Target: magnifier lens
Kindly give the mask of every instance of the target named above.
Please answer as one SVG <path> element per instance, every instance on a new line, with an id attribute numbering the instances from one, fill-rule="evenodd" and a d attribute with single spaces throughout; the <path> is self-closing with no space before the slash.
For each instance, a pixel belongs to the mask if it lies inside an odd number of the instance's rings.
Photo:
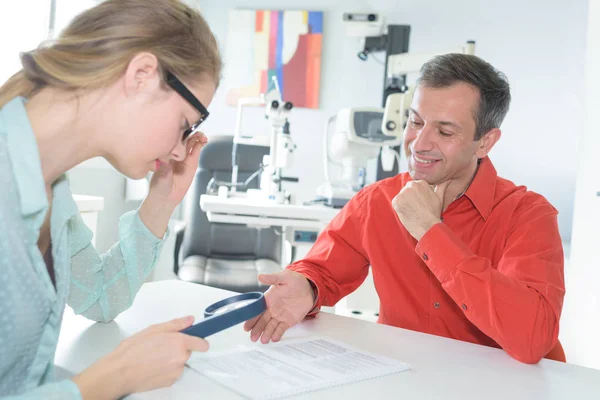
<path id="1" fill-rule="evenodd" d="M 245 299 L 247 300 L 243 300 L 225 305 L 222 307 L 214 311 L 213 315 L 217 315 L 221 314 L 238 309 L 247 305 L 257 300 L 253 299 Z"/>

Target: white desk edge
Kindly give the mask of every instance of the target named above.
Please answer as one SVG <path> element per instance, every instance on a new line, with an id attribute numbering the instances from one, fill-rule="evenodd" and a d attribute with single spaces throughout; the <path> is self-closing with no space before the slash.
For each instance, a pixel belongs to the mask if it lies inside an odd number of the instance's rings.
<path id="1" fill-rule="evenodd" d="M 381 398 L 441 398 L 462 400 L 475 399 L 554 399 L 573 398 L 598 399 L 600 395 L 600 371 L 542 359 L 538 365 L 520 364 L 501 350 L 320 312 L 315 319 L 309 319 L 286 333 L 284 339 L 310 335 L 325 335 L 371 352 L 389 356 L 411 364 L 411 371 L 307 394 L 297 397 L 303 399 L 332 398 L 363 399 L 376 393 Z M 200 318 L 205 307 L 232 294 L 218 289 L 177 281 L 163 281 L 143 285 L 131 308 L 122 314 L 113 322 L 106 324 L 95 323 L 72 313 L 70 309 L 66 311 L 56 356 L 56 365 L 71 373 L 78 373 L 115 347 L 125 337 L 151 324 L 190 314 Z M 131 396 L 128 398 L 148 400 L 168 398 L 196 399 L 200 394 L 203 398 L 240 399 L 238 395 L 216 384 L 197 372 L 186 368 L 184 374 L 173 386 Z M 249 344 L 248 334 L 238 326 L 208 338 L 213 351 Z"/>

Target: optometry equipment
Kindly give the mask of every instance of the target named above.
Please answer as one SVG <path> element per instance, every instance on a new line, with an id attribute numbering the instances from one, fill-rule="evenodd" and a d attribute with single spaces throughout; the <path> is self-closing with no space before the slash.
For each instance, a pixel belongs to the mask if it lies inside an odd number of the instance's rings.
<path id="1" fill-rule="evenodd" d="M 237 295 L 236 295 L 215 303 L 205 309 L 204 314 L 205 319 L 181 331 L 183 333 L 194 336 L 205 338 L 221 331 L 258 316 L 265 311 L 267 307 L 264 295 L 260 292 L 251 292 Z"/>
<path id="2" fill-rule="evenodd" d="M 353 37 L 372 37 L 381 35 L 384 27 L 384 19 L 381 14 L 373 12 L 345 12 L 342 17 L 346 28 L 346 35 Z"/>
<path id="3" fill-rule="evenodd" d="M 393 148 L 401 144 L 403 136 L 403 128 L 406 118 L 407 98 L 402 94 L 396 94 L 389 96 L 385 109 L 377 108 L 347 108 L 339 110 L 336 115 L 330 117 L 326 125 L 323 140 L 324 150 L 323 154 L 326 182 L 317 189 L 317 199 L 332 207 L 338 208 L 344 206 L 366 183 L 366 173 L 367 163 L 378 156 L 382 148 L 382 162 L 384 169 L 391 170 L 395 160 L 400 157 Z M 341 172 L 337 178 L 333 177 L 331 164 L 341 167 Z M 332 134 L 330 128 L 335 122 L 335 127 Z"/>
<path id="4" fill-rule="evenodd" d="M 249 190 L 248 195 L 261 200 L 270 200 L 280 204 L 290 200 L 290 194 L 282 190 L 281 183 L 285 181 L 292 182 L 298 182 L 298 178 L 283 176 L 283 170 L 291 165 L 293 161 L 293 156 L 296 146 L 291 137 L 290 132 L 289 114 L 293 108 L 293 103 L 282 100 L 282 95 L 276 77 L 272 77 L 273 88 L 259 97 L 239 99 L 234 137 L 234 142 L 232 154 L 232 173 L 231 192 L 236 192 L 236 188 L 246 184 L 238 182 L 238 144 L 268 146 L 270 150 L 268 155 L 263 158 L 262 168 L 260 172 L 260 190 Z M 241 131 L 243 112 L 246 106 L 264 106 L 266 119 L 270 128 L 270 135 L 244 136 Z"/>

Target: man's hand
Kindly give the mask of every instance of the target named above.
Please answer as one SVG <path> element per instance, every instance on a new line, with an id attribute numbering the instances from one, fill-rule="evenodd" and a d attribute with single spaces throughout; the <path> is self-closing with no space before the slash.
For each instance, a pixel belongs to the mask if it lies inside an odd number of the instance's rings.
<path id="1" fill-rule="evenodd" d="M 449 180 L 438 185 L 434 188 L 425 181 L 417 180 L 408 182 L 394 198 L 392 201 L 392 205 L 398 216 L 401 222 L 408 231 L 415 239 L 420 240 L 425 233 L 433 226 L 441 221 L 441 215 L 444 205 L 444 198 L 446 190 L 451 181 Z"/>
<path id="2" fill-rule="evenodd" d="M 260 338 L 262 343 L 266 344 L 271 340 L 275 342 L 279 341 L 286 330 L 300 322 L 313 308 L 313 292 L 309 282 L 302 274 L 287 269 L 273 274 L 262 274 L 257 277 L 261 283 L 271 286 L 265 294 L 267 305 L 267 310 L 259 316 L 248 321 L 244 325 L 244 329 L 251 332 L 251 340 L 256 341 Z"/>

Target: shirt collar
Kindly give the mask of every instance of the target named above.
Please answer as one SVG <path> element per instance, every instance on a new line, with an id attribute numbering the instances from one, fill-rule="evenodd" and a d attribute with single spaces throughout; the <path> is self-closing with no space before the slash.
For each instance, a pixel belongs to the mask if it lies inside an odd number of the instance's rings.
<path id="1" fill-rule="evenodd" d="M 47 209 L 48 205 L 40 158 L 36 139 L 25 109 L 25 99 L 21 97 L 16 97 L 6 104 L 0 111 L 0 117 L 4 121 L 7 132 L 7 147 L 20 199 L 21 213 L 23 217 L 31 216 Z"/>
<path id="2" fill-rule="evenodd" d="M 475 176 L 464 196 L 468 198 L 485 221 L 489 215 L 493 207 L 494 203 L 495 187 L 496 183 L 497 173 L 489 157 L 482 158 Z"/>

